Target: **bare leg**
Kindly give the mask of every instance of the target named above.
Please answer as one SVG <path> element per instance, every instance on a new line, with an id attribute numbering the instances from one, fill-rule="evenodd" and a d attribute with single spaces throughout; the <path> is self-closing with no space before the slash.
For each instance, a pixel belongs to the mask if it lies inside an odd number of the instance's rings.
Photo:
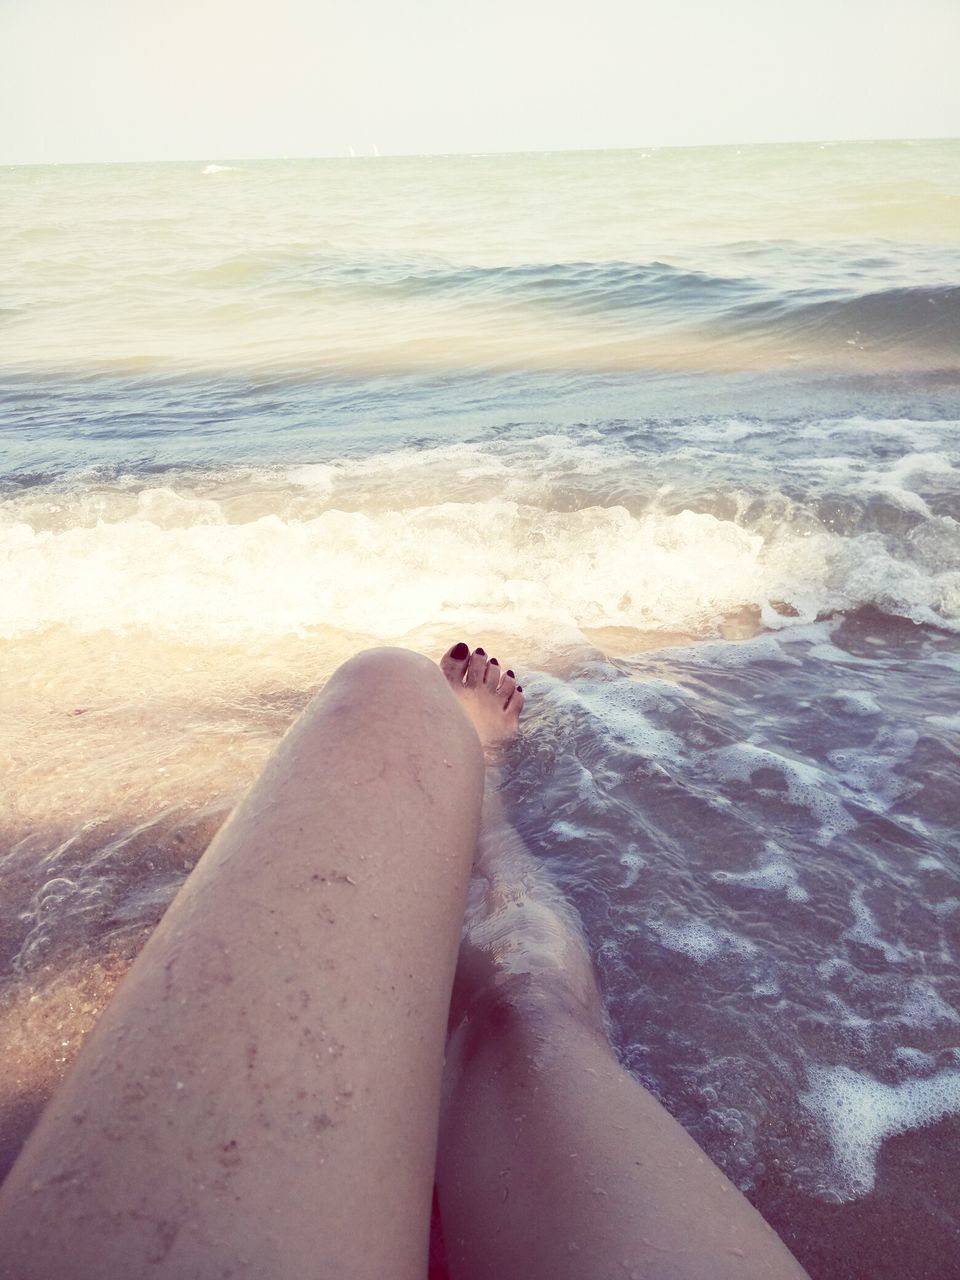
<path id="1" fill-rule="evenodd" d="M 202 859 L 103 1016 L 71 1075 L 49 1107 L 0 1194 L 0 1275 L 11 1280 L 251 1277 L 266 1280 L 320 1276 L 346 1280 L 421 1280 L 425 1270 L 444 1033 L 483 786 L 482 754 L 475 734 L 435 664 L 400 650 L 379 650 L 356 657 L 337 673 L 283 741 L 262 776 Z"/>
<path id="2" fill-rule="evenodd" d="M 575 915 L 505 819 L 494 787 L 488 787 L 475 878 L 454 994 L 437 1170 L 444 1232 L 453 1280 L 622 1280 L 802 1280 L 805 1273 L 772 1230 L 656 1100 L 619 1066 L 609 1043 L 590 959 Z M 476 715 L 476 690 L 466 709 Z M 493 703 L 482 708 L 489 720 Z"/>

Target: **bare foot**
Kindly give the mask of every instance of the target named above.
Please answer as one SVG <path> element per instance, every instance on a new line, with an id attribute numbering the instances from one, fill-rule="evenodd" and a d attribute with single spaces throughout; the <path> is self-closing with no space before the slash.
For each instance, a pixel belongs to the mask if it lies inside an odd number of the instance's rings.
<path id="1" fill-rule="evenodd" d="M 451 647 L 441 660 L 440 666 L 474 726 L 484 748 L 495 748 L 504 744 L 517 733 L 520 713 L 524 702 L 522 690 L 512 670 L 502 670 L 496 658 L 488 658 L 483 648 L 478 648 L 471 653 L 467 645 L 461 642 Z"/>
<path id="2" fill-rule="evenodd" d="M 529 1000 L 560 998 L 577 1009 L 585 1022 L 603 1035 L 604 1015 L 580 918 L 508 820 L 499 792 L 488 780 L 451 1011 L 451 1028 L 456 1027 L 476 999 L 491 996 Z M 492 765 L 496 765 L 498 749 L 516 734 L 524 697 L 512 670 L 502 671 L 497 660 L 460 642 L 445 653 L 440 665 L 480 737 Z"/>

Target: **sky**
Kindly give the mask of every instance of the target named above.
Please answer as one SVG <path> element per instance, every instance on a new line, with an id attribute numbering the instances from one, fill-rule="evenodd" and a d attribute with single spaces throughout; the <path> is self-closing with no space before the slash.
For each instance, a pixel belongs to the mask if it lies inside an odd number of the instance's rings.
<path id="1" fill-rule="evenodd" d="M 824 140 L 960 136 L 960 0 L 534 0 L 491 0 L 471 5 L 445 0 L 0 0 L 0 163 L 252 158 L 365 154 L 429 154 Z"/>

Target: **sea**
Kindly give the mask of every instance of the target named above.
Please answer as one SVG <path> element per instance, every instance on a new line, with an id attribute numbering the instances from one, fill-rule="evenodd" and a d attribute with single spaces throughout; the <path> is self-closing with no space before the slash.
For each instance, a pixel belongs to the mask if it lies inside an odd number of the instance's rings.
<path id="1" fill-rule="evenodd" d="M 344 658 L 368 645 L 402 645 L 437 657 L 454 641 L 480 644 L 518 671 L 528 702 L 504 785 L 513 820 L 583 916 L 621 1057 L 770 1221 L 816 1280 L 917 1280 L 960 1276 L 960 141 L 906 141 L 496 155 L 7 167 L 0 173 L 0 1172 L 5 1171 L 116 985 L 224 818 L 300 709 Z"/>

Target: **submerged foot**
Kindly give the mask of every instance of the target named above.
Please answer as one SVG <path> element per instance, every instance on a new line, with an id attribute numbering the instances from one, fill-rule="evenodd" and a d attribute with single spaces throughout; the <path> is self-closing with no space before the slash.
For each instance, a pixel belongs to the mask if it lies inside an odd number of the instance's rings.
<path id="1" fill-rule="evenodd" d="M 476 730 L 485 748 L 494 748 L 505 743 L 517 733 L 520 713 L 524 702 L 522 690 L 512 670 L 502 670 L 496 658 L 487 656 L 484 649 L 479 647 L 471 653 L 467 645 L 461 642 L 451 647 L 441 660 L 440 666 Z"/>
<path id="2" fill-rule="evenodd" d="M 580 1018 L 603 1035 L 604 1013 L 579 916 L 507 819 L 498 789 L 487 786 L 451 1009 L 451 1030 L 480 1005 L 517 1000 L 525 1005 L 543 1003 L 577 1009 Z M 516 734 L 524 697 L 512 670 L 502 671 L 496 658 L 489 658 L 481 647 L 471 652 L 466 644 L 458 643 L 447 652 L 439 664 L 495 764 L 498 749 Z"/>

